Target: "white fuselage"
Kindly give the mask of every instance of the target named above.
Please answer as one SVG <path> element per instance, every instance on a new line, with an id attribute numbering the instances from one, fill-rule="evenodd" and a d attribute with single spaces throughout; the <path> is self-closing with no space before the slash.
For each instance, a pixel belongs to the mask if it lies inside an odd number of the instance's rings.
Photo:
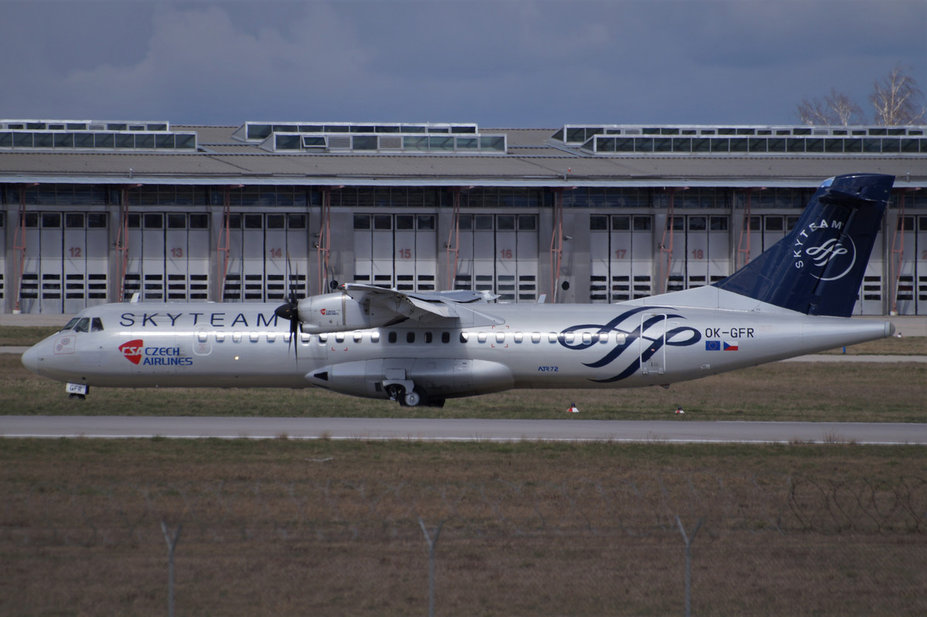
<path id="1" fill-rule="evenodd" d="M 22 361 L 35 372 L 58 380 L 92 386 L 154 387 L 185 386 L 216 386 L 321 387 L 348 394 L 386 398 L 383 383 L 406 382 L 437 400 L 516 388 L 561 388 L 628 387 L 671 383 L 886 336 L 892 331 L 889 322 L 809 316 L 785 310 L 753 311 L 645 305 L 641 302 L 613 305 L 478 304 L 473 315 L 457 320 L 407 320 L 389 327 L 291 336 L 288 322 L 274 315 L 275 303 L 113 304 L 86 309 L 81 315 L 89 319 L 98 317 L 103 329 L 58 332 L 28 351 Z"/>

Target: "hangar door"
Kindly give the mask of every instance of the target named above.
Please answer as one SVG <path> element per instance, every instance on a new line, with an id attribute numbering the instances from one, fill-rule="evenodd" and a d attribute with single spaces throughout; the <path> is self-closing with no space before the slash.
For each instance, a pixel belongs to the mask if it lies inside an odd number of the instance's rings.
<path id="1" fill-rule="evenodd" d="M 6 213 L 0 210 L 0 310 L 3 310 L 5 297 L 5 283 L 6 261 Z"/>
<path id="2" fill-rule="evenodd" d="M 437 255 L 436 214 L 373 214 L 359 213 L 354 215 L 353 229 L 354 237 L 354 278 L 356 282 L 398 289 L 402 291 L 436 291 Z"/>
<path id="3" fill-rule="evenodd" d="M 894 241 L 892 260 L 897 273 L 892 283 L 895 287 L 895 304 L 899 315 L 927 315 L 927 216 L 910 216 L 899 217 L 897 235 Z M 873 248 L 873 258 L 877 257 L 875 248 Z"/>
<path id="4" fill-rule="evenodd" d="M 511 302 L 536 300 L 538 295 L 538 219 L 536 214 L 460 214 L 458 221 L 458 238 L 457 269 L 454 278 L 454 289 L 470 289 L 498 294 L 499 300 Z"/>
<path id="5" fill-rule="evenodd" d="M 233 213 L 229 218 L 228 270 L 225 275 L 223 297 L 224 301 L 271 301 L 282 300 L 292 292 L 299 297 L 306 297 L 309 266 L 308 255 L 308 218 L 306 213 Z"/>
<path id="6" fill-rule="evenodd" d="M 652 280 L 653 270 L 653 244 L 652 215 L 590 215 L 590 250 L 591 266 L 590 301 L 611 303 L 646 297 L 653 294 Z"/>
<path id="7" fill-rule="evenodd" d="M 147 212 L 128 214 L 127 259 L 124 287 L 124 299 L 129 300 L 136 292 L 145 301 L 175 301 L 206 300 L 208 291 L 209 255 L 209 216 L 205 213 Z"/>
<path id="8" fill-rule="evenodd" d="M 103 303 L 107 301 L 108 243 L 107 214 L 101 213 L 47 211 L 43 212 L 27 212 L 25 216 L 25 237 L 26 251 L 20 290 L 21 310 L 25 313 L 60 313 L 73 314 L 91 305 Z"/>
<path id="9" fill-rule="evenodd" d="M 668 263 L 666 291 L 672 291 L 708 285 L 721 280 L 731 273 L 731 251 L 728 215 L 675 215 L 667 220 L 666 237 L 672 238 L 672 242 L 667 242 L 663 252 Z"/>

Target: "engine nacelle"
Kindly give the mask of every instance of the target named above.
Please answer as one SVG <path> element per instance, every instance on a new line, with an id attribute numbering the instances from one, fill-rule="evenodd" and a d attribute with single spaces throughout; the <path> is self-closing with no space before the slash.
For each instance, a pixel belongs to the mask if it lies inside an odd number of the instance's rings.
<path id="1" fill-rule="evenodd" d="M 298 303 L 298 314 L 302 331 L 309 333 L 320 333 L 346 331 L 386 326 L 403 318 L 392 312 L 371 310 L 370 301 L 366 300 L 359 302 L 345 293 L 335 292 L 301 299 Z"/>

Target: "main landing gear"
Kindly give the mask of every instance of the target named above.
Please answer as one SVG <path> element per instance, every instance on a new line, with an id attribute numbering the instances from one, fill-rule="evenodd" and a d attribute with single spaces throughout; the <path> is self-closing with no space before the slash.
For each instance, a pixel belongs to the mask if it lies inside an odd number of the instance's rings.
<path id="1" fill-rule="evenodd" d="M 419 392 L 414 389 L 414 384 L 410 381 L 406 382 L 396 382 L 385 385 L 385 389 L 391 400 L 398 401 L 401 406 L 415 407 L 421 403 L 422 398 Z"/>
<path id="2" fill-rule="evenodd" d="M 407 382 L 395 382 L 383 385 L 385 390 L 389 396 L 390 400 L 397 401 L 402 407 L 416 407 L 420 405 L 432 407 L 444 407 L 445 399 L 426 398 L 419 390 L 415 388 L 413 382 L 409 381 Z"/>

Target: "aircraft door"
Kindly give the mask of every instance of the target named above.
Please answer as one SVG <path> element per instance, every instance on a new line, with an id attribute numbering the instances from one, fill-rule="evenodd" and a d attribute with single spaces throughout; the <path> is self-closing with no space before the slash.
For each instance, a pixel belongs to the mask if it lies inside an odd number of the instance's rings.
<path id="1" fill-rule="evenodd" d="M 666 340 L 667 314 L 641 313 L 640 334 L 638 339 L 640 366 L 641 375 L 661 375 L 665 373 L 666 367 Z"/>

